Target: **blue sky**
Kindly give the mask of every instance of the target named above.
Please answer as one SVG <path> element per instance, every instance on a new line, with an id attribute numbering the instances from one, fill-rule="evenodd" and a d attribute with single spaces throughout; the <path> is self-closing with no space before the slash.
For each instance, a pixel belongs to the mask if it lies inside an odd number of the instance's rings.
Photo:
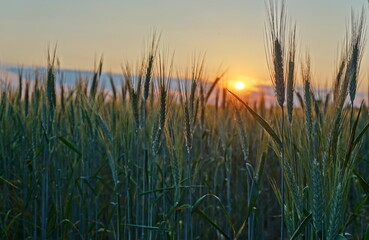
<path id="1" fill-rule="evenodd" d="M 195 53 L 206 53 L 206 61 L 209 74 L 215 73 L 219 67 L 228 68 L 227 79 L 244 78 L 252 79 L 256 83 L 270 83 L 265 57 L 264 42 L 265 4 L 263 0 L 189 0 L 183 1 L 157 0 L 153 1 L 145 0 L 130 1 L 108 0 L 103 1 L 89 0 L 66 0 L 62 1 L 30 0 L 0 1 L 0 63 L 7 63 L 31 65 L 45 65 L 48 46 L 58 43 L 58 54 L 63 68 L 82 69 L 92 69 L 95 59 L 104 54 L 105 70 L 119 72 L 122 62 L 138 60 L 145 48 L 145 43 L 154 29 L 162 34 L 161 47 L 175 51 L 175 65 L 179 68 L 184 68 Z M 351 9 L 358 11 L 364 6 L 368 10 L 367 0 L 289 0 L 287 4 L 288 15 L 297 24 L 299 48 L 304 52 L 310 51 L 315 86 L 322 86 L 332 78 L 339 49 L 339 45 L 343 40 L 350 17 Z M 362 66 L 363 79 L 361 85 L 362 90 L 367 88 L 368 58 L 366 53 Z"/>

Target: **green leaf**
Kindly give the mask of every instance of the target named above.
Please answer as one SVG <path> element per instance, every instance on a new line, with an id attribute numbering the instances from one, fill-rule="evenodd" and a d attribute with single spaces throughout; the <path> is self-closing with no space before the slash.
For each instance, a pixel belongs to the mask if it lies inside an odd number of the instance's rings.
<path id="1" fill-rule="evenodd" d="M 225 73 L 225 71 L 222 75 L 221 73 L 221 76 L 217 77 L 213 83 L 212 84 L 207 93 L 205 97 L 205 101 L 204 101 L 206 104 L 210 96 L 216 85 L 221 79 L 222 77 Z"/>
<path id="2" fill-rule="evenodd" d="M 261 184 L 262 177 L 264 170 L 264 168 L 266 160 L 266 152 L 263 152 L 261 158 L 261 159 L 258 166 L 257 173 L 255 177 L 255 179 L 257 183 L 258 188 L 260 188 L 260 184 Z"/>
<path id="3" fill-rule="evenodd" d="M 173 190 L 176 190 L 176 187 L 175 186 L 173 187 L 157 188 L 152 190 L 146 191 L 139 194 L 139 196 L 145 195 L 157 192 L 161 192 Z M 205 186 L 203 185 L 194 185 L 190 186 L 180 186 L 177 188 L 181 189 L 194 188 L 200 188 Z"/>
<path id="4" fill-rule="evenodd" d="M 369 224 L 366 229 L 365 235 L 364 236 L 364 240 L 369 240 Z"/>
<path id="5" fill-rule="evenodd" d="M 66 146 L 76 153 L 80 156 L 82 155 L 80 151 L 71 143 L 67 140 L 64 138 L 60 136 L 56 138 L 60 141 Z"/>
<path id="6" fill-rule="evenodd" d="M 245 217 L 245 219 L 243 223 L 237 233 L 235 238 L 236 240 L 239 239 L 240 236 L 247 225 L 248 221 L 249 218 L 256 204 L 257 198 L 258 200 L 259 193 L 256 188 L 255 181 L 253 181 L 251 189 L 251 195 L 250 200 L 248 204 L 248 208 L 247 213 Z"/>
<path id="7" fill-rule="evenodd" d="M 236 99 L 242 103 L 251 114 L 254 118 L 264 129 L 264 130 L 268 132 L 268 133 L 278 145 L 281 145 L 281 141 L 278 135 L 277 134 L 267 122 L 259 115 L 247 105 L 244 101 L 231 91 L 228 88 L 227 91 L 231 93 Z"/>
<path id="8" fill-rule="evenodd" d="M 204 218 L 207 221 L 223 235 L 226 239 L 231 240 L 230 236 L 227 235 L 213 220 L 205 213 L 201 210 L 199 209 L 195 209 L 194 211 Z"/>
<path id="9" fill-rule="evenodd" d="M 11 186 L 16 189 L 20 189 L 18 187 L 6 179 L 1 176 L 0 175 L 0 180 L 1 180 Z"/>
<path id="10" fill-rule="evenodd" d="M 251 165 L 247 163 L 246 168 L 250 177 L 252 180 L 251 192 L 250 199 L 248 203 L 248 207 L 247 212 L 245 219 L 240 228 L 237 232 L 235 239 L 239 239 L 240 236 L 246 227 L 248 222 L 248 220 L 256 205 L 257 200 L 259 196 L 259 194 L 258 187 L 260 182 L 260 178 L 258 177 L 261 177 L 264 165 L 264 163 L 261 163 L 262 166 L 259 166 L 258 172 L 256 176 L 254 175 L 254 171 Z M 262 162 L 266 155 L 263 152 L 263 156 L 261 160 Z"/>
<path id="11" fill-rule="evenodd" d="M 363 102 L 361 102 L 361 103 L 358 114 L 355 121 L 353 126 L 352 129 L 349 142 L 349 147 L 346 154 L 345 160 L 343 165 L 344 169 L 347 165 L 350 158 L 351 154 L 353 150 L 356 145 L 355 142 L 355 136 L 356 130 L 360 116 L 362 110 L 363 104 Z"/>
<path id="12" fill-rule="evenodd" d="M 369 123 L 368 122 L 365 126 L 356 138 L 355 137 L 354 145 L 357 145 L 365 133 L 366 131 L 369 127 Z"/>
<path id="13" fill-rule="evenodd" d="M 343 234 L 339 234 L 337 238 L 335 239 L 340 240 L 348 240 Z"/>
<path id="14" fill-rule="evenodd" d="M 369 185 L 365 180 L 360 174 L 358 171 L 354 170 L 353 171 L 354 175 L 358 178 L 359 182 L 363 189 L 366 193 L 367 194 L 369 194 Z"/>
<path id="15" fill-rule="evenodd" d="M 221 207 L 223 213 L 227 220 L 230 225 L 233 232 L 233 233 L 235 232 L 233 224 L 231 221 L 230 217 L 229 217 L 225 208 L 220 199 L 216 195 L 212 194 L 206 194 L 198 199 L 192 207 L 192 211 L 190 212 L 196 212 L 199 206 L 206 198 L 211 197 L 215 198 L 219 203 Z"/>
<path id="16" fill-rule="evenodd" d="M 163 231 L 170 232 L 170 230 L 168 229 L 163 229 L 159 227 L 149 226 L 144 225 L 130 224 L 122 224 L 129 227 L 132 227 L 139 228 L 155 231 Z"/>
<path id="17" fill-rule="evenodd" d="M 12 219 L 6 227 L 6 232 L 10 232 L 11 229 L 14 224 L 17 220 L 22 214 L 23 213 L 20 213 L 18 214 L 12 218 Z"/>
<path id="18" fill-rule="evenodd" d="M 292 240 L 296 239 L 299 235 L 304 229 L 305 226 L 311 221 L 312 217 L 312 213 L 308 214 L 310 215 L 307 215 L 298 227 L 294 233 L 291 237 L 290 240 Z"/>
<path id="19" fill-rule="evenodd" d="M 99 228 L 97 232 L 100 233 L 102 232 L 107 233 L 112 233 L 114 232 L 110 230 L 105 228 Z"/>
<path id="20" fill-rule="evenodd" d="M 165 220 L 169 220 L 169 219 L 176 211 L 180 211 L 186 209 L 190 209 L 191 207 L 191 205 L 187 204 L 185 204 L 178 206 L 179 204 L 177 201 L 174 206 L 171 207 L 167 214 L 165 218 Z"/>

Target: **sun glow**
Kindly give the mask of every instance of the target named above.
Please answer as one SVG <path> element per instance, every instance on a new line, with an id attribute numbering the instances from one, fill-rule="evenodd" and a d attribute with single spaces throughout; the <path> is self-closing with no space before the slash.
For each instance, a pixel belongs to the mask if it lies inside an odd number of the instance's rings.
<path id="1" fill-rule="evenodd" d="M 232 89 L 239 92 L 240 93 L 242 92 L 246 94 L 246 93 L 250 93 L 256 91 L 258 91 L 258 84 L 263 84 L 262 81 L 259 80 L 259 81 L 255 78 L 251 76 L 243 75 L 239 75 L 234 77 L 233 78 L 233 79 L 229 81 L 228 82 L 228 86 Z"/>
<path id="2" fill-rule="evenodd" d="M 239 81 L 235 83 L 235 88 L 239 90 L 241 90 L 245 89 L 245 84 L 243 82 Z"/>

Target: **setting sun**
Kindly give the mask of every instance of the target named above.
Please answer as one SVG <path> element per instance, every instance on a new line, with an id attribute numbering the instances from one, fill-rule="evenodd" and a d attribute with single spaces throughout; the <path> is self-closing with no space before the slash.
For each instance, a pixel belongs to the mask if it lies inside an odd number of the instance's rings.
<path id="1" fill-rule="evenodd" d="M 236 89 L 241 90 L 243 90 L 245 88 L 245 84 L 244 83 L 239 81 L 238 83 L 237 81 L 235 85 Z"/>
<path id="2" fill-rule="evenodd" d="M 245 75 L 239 75 L 234 77 L 233 78 L 233 79 L 228 82 L 228 83 L 234 91 L 235 90 L 245 92 L 249 92 L 255 89 L 255 85 L 257 84 L 257 80 L 254 77 Z"/>

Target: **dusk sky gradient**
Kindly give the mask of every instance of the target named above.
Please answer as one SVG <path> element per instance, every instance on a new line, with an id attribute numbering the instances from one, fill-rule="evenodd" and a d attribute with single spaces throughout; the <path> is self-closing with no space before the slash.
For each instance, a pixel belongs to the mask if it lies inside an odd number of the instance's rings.
<path id="1" fill-rule="evenodd" d="M 221 65 L 223 69 L 228 68 L 227 78 L 231 80 L 238 78 L 248 79 L 257 83 L 270 83 L 265 54 L 265 21 L 266 17 L 265 2 L 261 0 L 188 0 L 184 1 L 164 0 L 148 1 L 78 0 L 51 1 L 41 0 L 0 1 L 0 64 L 21 64 L 33 66 L 45 66 L 48 46 L 58 43 L 58 54 L 63 68 L 80 69 L 92 69 L 95 59 L 104 54 L 104 67 L 106 71 L 120 72 L 121 64 L 126 61 L 137 61 L 145 48 L 145 43 L 154 29 L 161 33 L 161 46 L 175 52 L 175 66 L 182 68 L 188 65 L 194 53 L 206 53 L 206 62 L 209 75 L 214 74 Z M 288 15 L 297 25 L 299 48 L 303 54 L 309 49 L 313 71 L 313 86 L 324 87 L 325 82 L 332 79 L 339 51 L 350 19 L 351 9 L 357 12 L 363 7 L 368 10 L 368 0 L 291 0 L 286 2 Z M 366 46 L 362 70 L 361 89 L 367 90 L 367 79 L 369 67 L 368 54 L 369 50 Z"/>

